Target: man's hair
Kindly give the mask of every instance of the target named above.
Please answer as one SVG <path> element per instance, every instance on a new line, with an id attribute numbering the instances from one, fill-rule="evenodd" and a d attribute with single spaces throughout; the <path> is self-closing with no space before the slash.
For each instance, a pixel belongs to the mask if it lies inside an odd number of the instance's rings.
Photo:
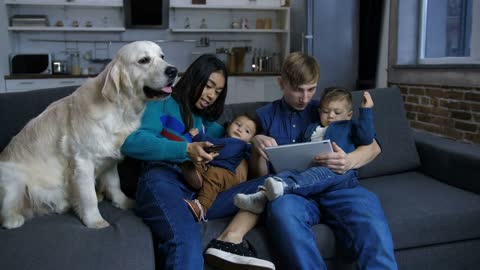
<path id="1" fill-rule="evenodd" d="M 346 100 L 350 108 L 349 109 L 351 112 L 352 108 L 352 96 L 351 91 L 345 88 L 341 87 L 329 87 L 325 88 L 322 94 L 320 101 L 320 106 L 321 108 L 325 105 L 333 101 L 337 101 Z"/>
<path id="2" fill-rule="evenodd" d="M 293 52 L 288 55 L 284 62 L 282 66 L 281 75 L 282 79 L 289 83 L 293 87 L 297 87 L 303 84 L 315 82 L 319 81 L 320 75 L 320 67 L 315 58 L 303 53 L 299 52 Z"/>

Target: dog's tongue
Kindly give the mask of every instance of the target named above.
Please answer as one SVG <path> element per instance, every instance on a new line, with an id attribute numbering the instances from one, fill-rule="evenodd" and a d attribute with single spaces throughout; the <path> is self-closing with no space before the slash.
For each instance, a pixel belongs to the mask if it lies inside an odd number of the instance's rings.
<path id="1" fill-rule="evenodd" d="M 170 86 L 165 86 L 167 87 L 163 87 L 161 90 L 166 93 L 171 93 L 172 91 L 172 87 Z"/>

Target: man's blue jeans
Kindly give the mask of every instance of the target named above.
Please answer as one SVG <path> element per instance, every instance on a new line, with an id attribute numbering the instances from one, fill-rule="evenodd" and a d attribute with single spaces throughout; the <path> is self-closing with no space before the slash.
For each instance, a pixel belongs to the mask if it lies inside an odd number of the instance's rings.
<path id="1" fill-rule="evenodd" d="M 319 250 L 316 245 L 315 236 L 311 228 L 314 224 L 324 223 L 330 227 L 335 235 L 337 243 L 344 249 L 350 251 L 357 264 L 357 269 L 397 269 L 390 231 L 378 198 L 372 193 L 359 185 L 351 188 L 338 189 L 307 197 L 307 198 L 293 194 L 288 194 L 270 202 L 266 209 L 265 224 L 271 245 L 275 250 L 276 266 L 280 269 L 327 269 Z"/>
<path id="2" fill-rule="evenodd" d="M 177 165 L 165 164 L 147 168 L 139 180 L 136 197 L 137 208 L 136 212 L 150 228 L 154 236 L 157 249 L 157 268 L 162 269 L 203 269 L 203 256 L 201 230 L 200 223 L 196 222 L 183 199 L 194 199 L 197 195 L 183 183 L 181 175 Z M 248 181 L 220 193 L 207 213 L 206 218 L 211 219 L 225 217 L 235 214 L 238 210 L 233 204 L 233 197 L 238 193 L 254 193 L 259 185 L 264 182 L 264 177 L 256 180 Z"/>

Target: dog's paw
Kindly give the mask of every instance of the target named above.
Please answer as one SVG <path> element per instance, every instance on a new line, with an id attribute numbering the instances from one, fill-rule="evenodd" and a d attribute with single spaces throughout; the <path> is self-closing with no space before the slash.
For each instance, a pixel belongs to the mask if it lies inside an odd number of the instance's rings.
<path id="1" fill-rule="evenodd" d="M 97 229 L 105 228 L 106 227 L 110 226 L 110 224 L 102 218 L 103 219 L 93 221 L 85 222 L 85 225 L 90 228 Z"/>
<path id="2" fill-rule="evenodd" d="M 135 201 L 127 197 L 124 198 L 118 202 L 113 202 L 113 205 L 118 208 L 125 210 L 132 209 L 135 207 Z"/>
<path id="3" fill-rule="evenodd" d="M 22 215 L 18 214 L 15 214 L 8 216 L 3 220 L 2 225 L 4 228 L 9 229 L 17 228 L 23 225 L 25 221 L 25 219 Z"/>
<path id="4" fill-rule="evenodd" d="M 94 210 L 87 212 L 81 219 L 86 226 L 90 228 L 99 229 L 104 228 L 109 226 L 109 223 L 102 217 L 98 211 L 99 210 L 93 211 Z"/>

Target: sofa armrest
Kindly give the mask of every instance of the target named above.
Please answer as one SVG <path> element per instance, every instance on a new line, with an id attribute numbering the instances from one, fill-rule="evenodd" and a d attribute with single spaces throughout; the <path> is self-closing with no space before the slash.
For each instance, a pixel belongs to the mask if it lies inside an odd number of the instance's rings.
<path id="1" fill-rule="evenodd" d="M 453 140 L 432 135 L 420 132 L 414 132 L 414 137 L 421 162 L 420 170 L 424 173 L 440 181 L 459 188 L 480 194 L 480 145 L 462 143 Z"/>

